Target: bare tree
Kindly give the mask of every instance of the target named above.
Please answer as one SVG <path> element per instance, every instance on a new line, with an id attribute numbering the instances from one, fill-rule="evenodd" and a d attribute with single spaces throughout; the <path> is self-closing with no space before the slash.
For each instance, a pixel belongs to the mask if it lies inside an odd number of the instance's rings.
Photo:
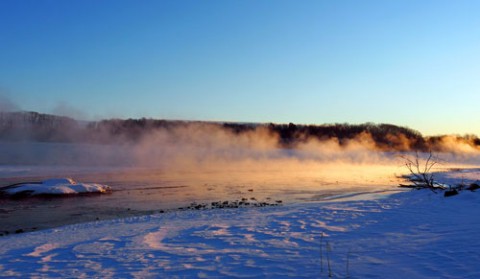
<path id="1" fill-rule="evenodd" d="M 434 157 L 431 151 L 430 151 L 427 159 L 423 163 L 418 152 L 416 152 L 415 156 L 412 160 L 409 156 L 401 156 L 405 161 L 405 165 L 410 172 L 409 179 L 414 185 L 399 185 L 403 187 L 416 188 L 428 188 L 432 190 L 438 188 L 434 180 L 434 175 L 431 171 L 432 169 L 438 162 Z"/>

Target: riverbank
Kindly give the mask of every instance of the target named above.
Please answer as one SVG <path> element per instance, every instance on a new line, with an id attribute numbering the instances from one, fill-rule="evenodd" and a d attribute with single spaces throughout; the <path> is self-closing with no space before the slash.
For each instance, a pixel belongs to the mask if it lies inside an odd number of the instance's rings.
<path id="1" fill-rule="evenodd" d="M 412 190 L 377 199 L 322 203 L 314 202 L 288 205 L 279 207 L 185 211 L 71 225 L 42 231 L 0 238 L 0 271 L 3 276 L 131 277 L 154 278 L 159 276 L 230 277 L 252 278 L 257 277 L 319 277 L 386 278 L 479 278 L 480 270 L 475 263 L 480 260 L 480 239 L 475 235 L 480 229 L 480 218 L 475 214 L 480 208 L 480 193 L 467 191 L 453 197 L 445 198 L 428 190 Z"/>

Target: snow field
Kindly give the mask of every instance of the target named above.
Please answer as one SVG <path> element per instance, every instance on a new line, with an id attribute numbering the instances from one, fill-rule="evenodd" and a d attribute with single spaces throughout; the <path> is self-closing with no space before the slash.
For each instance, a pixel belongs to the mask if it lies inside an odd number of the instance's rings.
<path id="1" fill-rule="evenodd" d="M 221 209 L 198 211 L 187 211 L 82 224 L 0 238 L 0 276 L 59 277 L 145 278 L 172 277 L 200 277 L 281 278 L 285 277 L 328 278 L 330 272 L 333 278 L 480 278 L 480 269 L 476 263 L 480 260 L 480 238 L 476 235 L 480 228 L 480 217 L 476 213 L 480 208 L 480 193 L 465 191 L 454 197 L 447 198 L 427 190 L 401 192 L 380 200 L 361 200 L 345 202 L 310 203 L 268 208 Z"/>

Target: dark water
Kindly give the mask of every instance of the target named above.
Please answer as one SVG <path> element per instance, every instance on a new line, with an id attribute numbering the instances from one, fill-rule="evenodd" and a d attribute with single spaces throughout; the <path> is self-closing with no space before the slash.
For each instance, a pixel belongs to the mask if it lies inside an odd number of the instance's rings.
<path id="1" fill-rule="evenodd" d="M 193 203 L 209 203 L 219 201 L 249 200 L 275 202 L 280 201 L 284 204 L 295 202 L 320 201 L 336 195 L 391 189 L 392 185 L 385 182 L 369 185 L 333 180 L 308 171 L 289 173 L 285 171 L 243 171 L 163 172 L 159 170 L 133 170 L 67 173 L 78 182 L 90 182 L 107 184 L 114 190 L 109 194 L 63 197 L 36 197 L 21 199 L 0 199 L 0 230 L 1 234 L 44 229 L 68 224 L 172 211 Z M 50 175 L 36 175 L 38 176 L 0 177 L 0 186 L 27 181 L 38 181 L 53 177 Z"/>

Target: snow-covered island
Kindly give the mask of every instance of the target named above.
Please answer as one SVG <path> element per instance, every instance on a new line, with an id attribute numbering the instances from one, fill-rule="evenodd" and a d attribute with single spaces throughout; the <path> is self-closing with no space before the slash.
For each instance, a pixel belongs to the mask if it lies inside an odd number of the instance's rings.
<path id="1" fill-rule="evenodd" d="M 53 195 L 57 196 L 62 195 L 88 194 L 97 193 L 106 193 L 112 190 L 109 186 L 95 183 L 79 183 L 70 178 L 57 178 L 53 179 L 50 179 L 39 182 L 19 183 L 0 188 L 0 195 L 12 197 L 22 197 L 44 195 Z"/>

